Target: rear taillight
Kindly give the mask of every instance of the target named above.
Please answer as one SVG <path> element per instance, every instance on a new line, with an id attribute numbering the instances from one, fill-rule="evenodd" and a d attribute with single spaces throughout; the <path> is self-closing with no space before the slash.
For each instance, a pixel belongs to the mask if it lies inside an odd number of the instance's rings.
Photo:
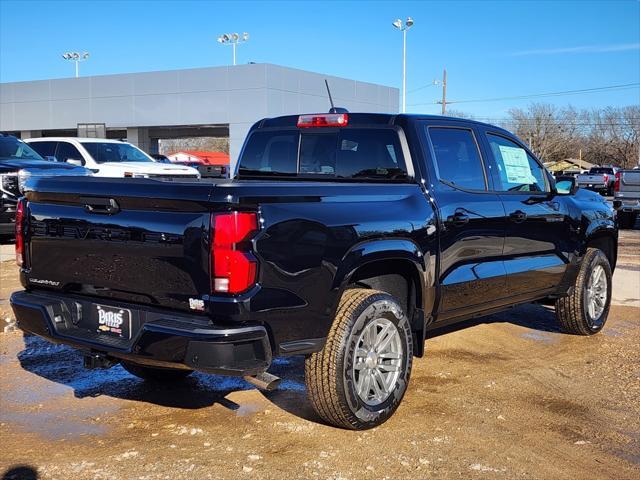
<path id="1" fill-rule="evenodd" d="M 24 265 L 25 255 L 25 241 L 24 237 L 25 233 L 25 200 L 20 200 L 17 204 L 15 219 L 15 256 L 17 265 L 21 267 Z"/>
<path id="2" fill-rule="evenodd" d="M 608 174 L 604 174 L 604 182 L 607 183 L 608 183 L 609 179 L 609 175 Z"/>
<path id="3" fill-rule="evenodd" d="M 256 283 L 257 267 L 257 261 L 250 251 L 251 247 L 248 241 L 252 233 L 258 231 L 258 222 L 256 213 L 236 212 L 220 214 L 212 214 L 211 219 L 211 227 L 213 231 L 211 250 L 212 290 L 217 293 L 227 293 L 236 294 L 245 291 Z"/>
<path id="4" fill-rule="evenodd" d="M 620 189 L 620 182 L 621 172 L 616 172 L 615 174 L 614 191 L 618 192 Z"/>

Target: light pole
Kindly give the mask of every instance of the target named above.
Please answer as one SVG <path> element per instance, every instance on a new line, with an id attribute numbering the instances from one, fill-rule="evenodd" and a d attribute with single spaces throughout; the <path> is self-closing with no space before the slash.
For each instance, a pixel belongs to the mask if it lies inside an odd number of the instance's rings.
<path id="1" fill-rule="evenodd" d="M 75 62 L 75 77 L 78 78 L 79 76 L 79 62 L 87 60 L 89 57 L 89 52 L 78 53 L 80 52 L 66 52 L 61 56 L 66 60 Z"/>
<path id="2" fill-rule="evenodd" d="M 245 31 L 241 36 L 237 33 L 224 34 L 219 36 L 217 40 L 220 44 L 227 45 L 231 45 L 233 49 L 233 65 L 236 66 L 236 47 L 238 44 L 247 42 L 249 38 L 249 34 Z"/>
<path id="3" fill-rule="evenodd" d="M 392 23 L 393 26 L 401 31 L 403 35 L 403 62 L 402 85 L 402 113 L 406 113 L 406 36 L 407 30 L 413 26 L 414 22 L 411 17 L 407 17 L 406 21 L 403 24 L 403 20 L 397 19 Z"/>

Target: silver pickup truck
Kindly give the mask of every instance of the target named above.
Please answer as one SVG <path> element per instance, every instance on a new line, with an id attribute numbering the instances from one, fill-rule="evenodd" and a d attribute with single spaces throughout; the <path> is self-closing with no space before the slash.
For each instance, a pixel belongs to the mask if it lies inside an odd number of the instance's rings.
<path id="1" fill-rule="evenodd" d="M 640 209 L 640 169 L 635 169 L 631 170 L 622 170 L 616 173 L 614 191 L 614 207 L 617 211 L 619 227 L 624 229 L 633 228 L 636 222 Z"/>
<path id="2" fill-rule="evenodd" d="M 613 194 L 614 190 L 614 186 L 615 176 L 618 171 L 617 167 L 592 167 L 587 174 L 578 174 L 575 181 L 579 187 L 599 192 L 609 196 Z"/>

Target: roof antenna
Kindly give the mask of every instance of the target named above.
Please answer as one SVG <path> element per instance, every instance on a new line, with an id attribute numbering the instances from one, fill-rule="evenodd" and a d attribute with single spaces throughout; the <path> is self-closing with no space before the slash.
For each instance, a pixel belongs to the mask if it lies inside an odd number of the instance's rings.
<path id="1" fill-rule="evenodd" d="M 328 95 L 331 107 L 329 111 L 329 113 L 333 114 L 334 113 L 348 113 L 348 110 L 344 108 L 339 107 L 335 107 L 333 101 L 329 86 L 327 79 L 324 80 Z"/>

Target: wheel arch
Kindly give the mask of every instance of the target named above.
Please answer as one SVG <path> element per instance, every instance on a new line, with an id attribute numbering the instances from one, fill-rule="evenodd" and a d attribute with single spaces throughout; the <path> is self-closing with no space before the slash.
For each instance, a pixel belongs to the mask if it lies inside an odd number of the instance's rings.
<path id="1" fill-rule="evenodd" d="M 617 241 L 617 231 L 607 228 L 601 228 L 592 232 L 587 236 L 580 252 L 581 256 L 584 256 L 588 248 L 596 248 L 602 251 L 608 259 L 612 272 L 614 271 L 617 261 L 617 252 L 618 248 Z"/>
<path id="2" fill-rule="evenodd" d="M 424 342 L 427 319 L 424 312 L 424 296 L 426 281 L 427 263 L 431 260 L 427 257 L 423 256 L 416 244 L 408 240 L 377 240 L 360 244 L 353 248 L 344 258 L 334 280 L 334 287 L 338 290 L 333 311 L 335 311 L 344 291 L 355 286 L 383 291 L 398 299 L 409 319 L 414 337 L 414 355 L 420 357 L 424 354 Z"/>

